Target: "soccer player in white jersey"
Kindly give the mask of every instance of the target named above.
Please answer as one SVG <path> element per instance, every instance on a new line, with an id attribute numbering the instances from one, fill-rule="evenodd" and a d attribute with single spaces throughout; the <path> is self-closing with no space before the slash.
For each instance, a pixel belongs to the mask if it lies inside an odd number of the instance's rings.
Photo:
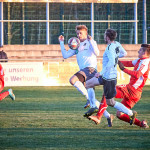
<path id="1" fill-rule="evenodd" d="M 95 98 L 95 93 L 93 88 L 90 88 L 87 90 L 84 85 L 85 81 L 89 80 L 90 78 L 94 77 L 95 73 L 97 73 L 97 57 L 99 54 L 99 50 L 96 41 L 93 40 L 91 36 L 88 35 L 88 28 L 84 25 L 77 25 L 75 30 L 78 38 L 79 38 L 80 42 L 80 45 L 77 52 L 75 50 L 69 49 L 67 52 L 64 46 L 64 36 L 60 35 L 58 39 L 59 39 L 62 54 L 64 59 L 66 59 L 74 55 L 76 55 L 78 65 L 80 70 L 71 77 L 70 80 L 71 85 L 72 85 L 77 88 L 78 91 L 82 93 L 86 97 L 87 101 L 86 105 L 83 107 L 85 108 L 89 107 L 90 104 L 92 110 L 92 114 L 95 110 L 95 108 L 99 108 L 99 104 L 100 104 Z M 104 116 L 107 118 L 111 117 L 110 116 L 110 114 L 106 111 L 105 110 Z"/>
<path id="2" fill-rule="evenodd" d="M 96 73 L 94 77 L 86 82 L 86 85 L 87 89 L 98 85 L 103 85 L 104 95 L 106 97 L 106 101 L 107 105 L 111 106 L 124 113 L 132 117 L 131 118 L 131 119 L 133 122 L 136 116 L 137 112 L 133 111 L 129 109 L 119 102 L 118 102 L 114 100 L 114 96 L 116 95 L 117 74 L 117 68 L 118 58 L 125 56 L 127 54 L 125 50 L 124 50 L 119 42 L 115 41 L 117 34 L 113 29 L 107 29 L 105 32 L 104 37 L 105 42 L 106 40 L 107 45 L 106 49 L 103 55 L 103 63 L 102 70 L 100 73 Z M 95 119 L 94 117 L 96 116 L 89 116 L 89 120 L 90 119 L 96 122 L 94 123 L 100 123 L 100 120 L 93 120 Z"/>
<path id="3" fill-rule="evenodd" d="M 121 70 L 131 76 L 129 84 L 125 85 L 117 85 L 116 88 L 117 95 L 116 93 L 115 98 L 122 98 L 122 99 L 121 103 L 125 105 L 126 107 L 130 109 L 133 108 L 136 103 L 140 100 L 142 92 L 142 90 L 148 78 L 148 77 L 150 70 L 150 45 L 146 44 L 142 44 L 141 47 L 138 52 L 138 59 L 131 61 L 118 61 L 118 64 Z M 123 113 L 119 111 L 117 111 L 117 117 L 121 120 L 130 123 L 130 117 L 126 114 Z M 135 119 L 134 124 L 143 128 L 149 128 L 149 127 L 146 120 L 143 120 L 141 121 L 136 118 Z M 104 112 L 107 107 L 107 103 L 106 105 L 101 105 L 97 114 L 94 118 L 101 120 L 102 114 L 103 116 L 103 110 Z M 132 70 L 130 70 L 124 67 L 134 67 L 134 69 Z M 106 100 L 103 96 L 103 102 L 104 104 Z"/>

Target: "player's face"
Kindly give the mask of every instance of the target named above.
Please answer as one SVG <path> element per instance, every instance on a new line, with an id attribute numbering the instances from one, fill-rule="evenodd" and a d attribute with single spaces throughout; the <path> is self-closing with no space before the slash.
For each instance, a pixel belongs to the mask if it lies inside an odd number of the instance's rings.
<path id="1" fill-rule="evenodd" d="M 87 31 L 83 29 L 84 30 L 77 30 L 76 32 L 77 36 L 81 42 L 82 42 L 87 39 Z"/>
<path id="2" fill-rule="evenodd" d="M 138 52 L 138 57 L 141 58 L 145 57 L 145 53 L 142 47 L 141 47 L 139 51 Z"/>

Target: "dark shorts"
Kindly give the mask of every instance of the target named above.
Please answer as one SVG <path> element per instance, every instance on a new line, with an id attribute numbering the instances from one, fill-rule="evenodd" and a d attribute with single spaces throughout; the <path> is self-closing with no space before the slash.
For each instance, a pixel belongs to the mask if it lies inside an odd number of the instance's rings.
<path id="1" fill-rule="evenodd" d="M 106 98 L 106 99 L 110 99 L 114 97 L 115 97 L 116 93 L 116 89 L 117 79 L 115 80 L 106 80 L 101 77 L 103 76 L 101 76 L 98 78 L 100 85 L 103 85 L 104 94 Z"/>
<path id="2" fill-rule="evenodd" d="M 82 69 L 78 72 L 75 74 L 73 75 L 76 75 L 82 83 L 83 82 L 84 82 L 94 77 L 94 76 L 97 72 L 98 71 L 94 68 L 90 67 L 85 67 L 87 68 Z M 82 78 L 83 78 L 83 79 L 82 80 Z"/>

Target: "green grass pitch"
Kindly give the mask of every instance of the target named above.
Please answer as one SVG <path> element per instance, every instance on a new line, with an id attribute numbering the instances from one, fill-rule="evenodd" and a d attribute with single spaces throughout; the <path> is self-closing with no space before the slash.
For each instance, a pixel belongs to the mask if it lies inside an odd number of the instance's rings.
<path id="1" fill-rule="evenodd" d="M 12 102 L 9 97 L 0 102 L 0 150 L 10 149 L 17 150 L 35 149 L 38 150 L 44 149 L 61 150 L 110 150 L 114 149 L 119 150 L 131 150 L 135 149 L 142 150 L 146 150 L 150 149 L 150 129 L 145 129 L 135 126 L 131 126 L 127 123 L 121 121 L 115 118 L 113 122 L 113 127 L 107 127 L 107 120 L 103 117 L 100 125 L 96 125 L 91 121 L 83 117 L 84 112 L 88 111 L 83 108 L 86 101 L 84 97 L 73 87 L 13 87 L 14 92 L 16 96 L 16 100 Z M 141 120 L 146 119 L 150 126 L 150 86 L 145 86 L 143 92 L 142 97 L 140 101 L 134 108 L 138 113 L 138 118 Z M 99 101 L 102 95 L 102 87 L 96 87 L 96 97 Z M 114 108 L 108 107 L 109 112 L 115 115 L 116 111 Z"/>

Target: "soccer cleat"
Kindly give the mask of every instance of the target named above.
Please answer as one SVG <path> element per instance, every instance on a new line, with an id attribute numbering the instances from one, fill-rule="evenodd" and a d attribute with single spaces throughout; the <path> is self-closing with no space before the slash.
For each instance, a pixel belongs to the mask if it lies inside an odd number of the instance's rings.
<path id="1" fill-rule="evenodd" d="M 137 116 L 137 112 L 135 111 L 133 111 L 133 115 L 131 116 L 130 117 L 130 125 L 134 124 L 136 116 Z"/>
<path id="2" fill-rule="evenodd" d="M 96 107 L 92 108 L 90 108 L 83 116 L 88 118 L 90 116 L 93 114 L 98 112 L 98 108 Z"/>
<path id="3" fill-rule="evenodd" d="M 96 125 L 99 124 L 100 124 L 101 120 L 98 119 L 98 116 L 89 116 L 88 119 L 94 121 Z"/>
<path id="4" fill-rule="evenodd" d="M 108 127 L 112 127 L 113 126 L 112 123 L 113 119 L 115 118 L 114 115 L 110 114 L 110 116 L 111 117 L 107 118 L 108 123 Z"/>
<path id="5" fill-rule="evenodd" d="M 90 102 L 87 98 L 87 101 L 84 107 L 85 109 L 89 107 L 90 107 Z"/>
<path id="6" fill-rule="evenodd" d="M 9 95 L 12 100 L 15 100 L 15 96 L 12 90 L 13 89 L 8 89 Z"/>
<path id="7" fill-rule="evenodd" d="M 141 123 L 142 128 L 149 128 L 149 127 L 146 120 L 143 120 Z"/>

